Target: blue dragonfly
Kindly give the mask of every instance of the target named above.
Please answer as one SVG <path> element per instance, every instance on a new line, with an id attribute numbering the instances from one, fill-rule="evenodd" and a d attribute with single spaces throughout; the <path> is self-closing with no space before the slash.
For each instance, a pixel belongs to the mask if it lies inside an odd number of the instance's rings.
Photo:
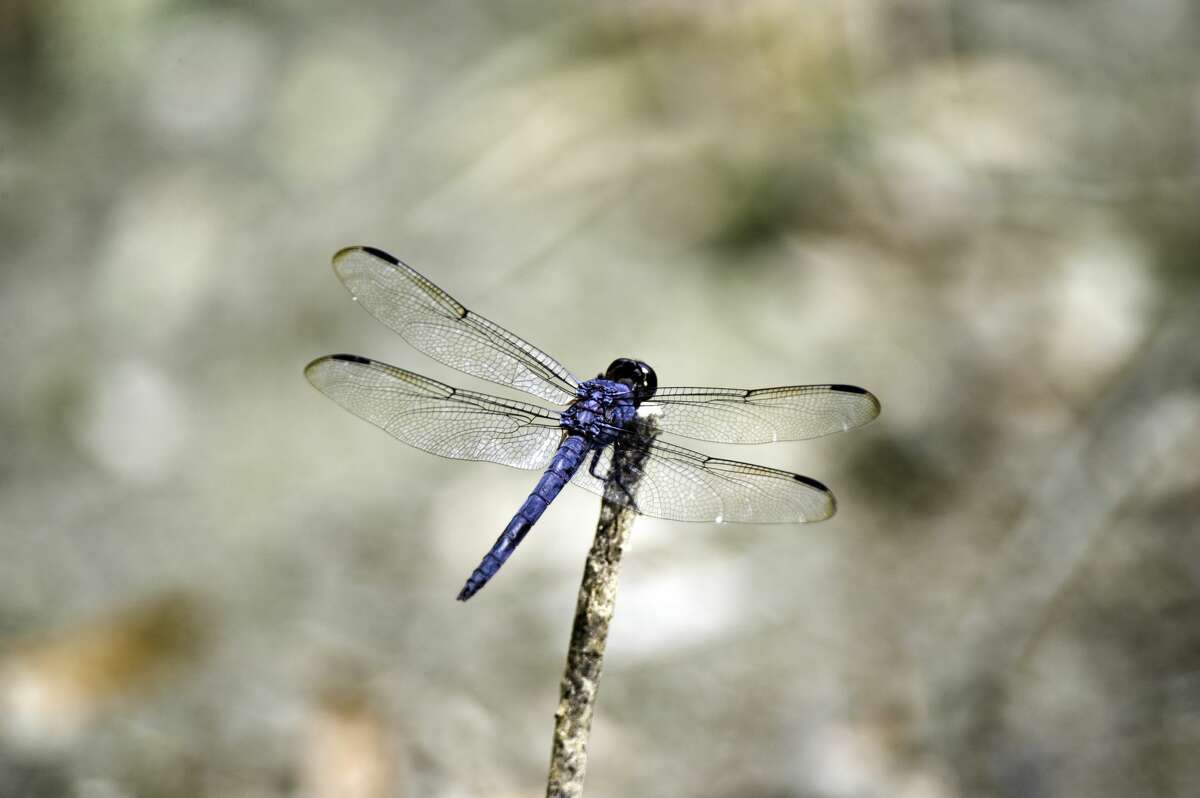
<path id="1" fill-rule="evenodd" d="M 861 426 L 880 414 L 880 402 L 869 392 L 857 386 L 834 384 L 755 389 L 658 387 L 655 371 L 644 362 L 619 357 L 598 378 L 580 381 L 551 356 L 493 322 L 469 310 L 405 263 L 373 247 L 346 247 L 333 257 L 334 272 L 362 307 L 420 351 L 461 372 L 518 390 L 560 407 L 553 409 L 454 387 L 384 363 L 355 355 L 339 354 L 316 358 L 304 371 L 312 385 L 346 409 L 409 445 L 444 457 L 491 462 L 545 473 L 456 597 L 465 602 L 495 575 L 568 481 L 600 495 L 622 467 L 634 469 L 624 494 L 639 513 L 665 519 L 699 522 L 794 523 L 821 521 L 835 514 L 834 494 L 815 479 L 781 470 L 704 455 L 659 438 L 658 433 L 719 443 L 748 444 L 813 438 Z"/>

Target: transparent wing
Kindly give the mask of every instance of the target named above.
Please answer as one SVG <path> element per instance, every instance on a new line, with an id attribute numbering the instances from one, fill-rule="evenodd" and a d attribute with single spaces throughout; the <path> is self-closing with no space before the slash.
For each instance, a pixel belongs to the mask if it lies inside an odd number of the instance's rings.
<path id="1" fill-rule="evenodd" d="M 784 471 L 736 461 L 714 458 L 655 439 L 642 460 L 640 476 L 631 490 L 638 512 L 649 516 L 680 521 L 758 523 L 792 523 L 820 521 L 832 517 L 836 508 L 834 496 L 823 484 L 810 478 Z M 600 495 L 604 495 L 605 481 L 612 465 L 613 447 L 609 446 L 602 451 L 593 470 L 590 457 L 572 479 L 575 484 Z"/>
<path id="2" fill-rule="evenodd" d="M 525 469 L 546 468 L 563 437 L 557 413 L 538 407 L 456 388 L 386 364 L 353 355 L 333 355 L 316 359 L 305 368 L 306 377 L 316 388 L 355 415 L 379 427 L 400 440 L 422 450 L 448 458 L 484 461 Z"/>
<path id="3" fill-rule="evenodd" d="M 389 254 L 371 247 L 349 247 L 338 252 L 332 260 L 335 273 L 358 302 L 377 319 L 398 333 L 415 348 L 443 363 L 470 375 L 517 389 L 554 403 L 565 404 L 574 399 L 578 380 L 563 366 L 545 353 L 494 323 L 468 310 L 422 275 Z"/>
<path id="4" fill-rule="evenodd" d="M 746 444 L 815 438 L 866 424 L 880 414 L 880 403 L 873 394 L 856 386 L 833 384 L 743 390 L 724 388 L 661 388 L 641 406 L 642 412 L 656 416 L 660 431 L 689 438 L 724 443 Z"/>

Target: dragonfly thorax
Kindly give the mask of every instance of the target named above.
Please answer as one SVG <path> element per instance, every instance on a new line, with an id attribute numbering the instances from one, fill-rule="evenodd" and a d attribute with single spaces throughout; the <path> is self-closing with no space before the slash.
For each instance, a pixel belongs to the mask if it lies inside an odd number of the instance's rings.
<path id="1" fill-rule="evenodd" d="M 570 432 L 584 435 L 597 444 L 604 445 L 613 441 L 619 432 L 635 418 L 636 412 L 633 389 L 627 385 L 602 378 L 598 378 L 580 383 L 576 393 L 577 399 L 563 411 L 559 424 Z"/>

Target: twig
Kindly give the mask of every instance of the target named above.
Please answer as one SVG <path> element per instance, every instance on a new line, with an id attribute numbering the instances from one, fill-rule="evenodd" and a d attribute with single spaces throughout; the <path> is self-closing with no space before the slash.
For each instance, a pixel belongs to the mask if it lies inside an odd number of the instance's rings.
<path id="1" fill-rule="evenodd" d="M 613 459 L 612 472 L 621 476 L 607 484 L 593 545 L 588 555 L 580 588 L 565 669 L 560 688 L 560 700 L 556 713 L 550 766 L 546 794 L 548 798 L 575 798 L 582 795 L 587 761 L 587 748 L 609 626 L 613 614 L 617 593 L 620 561 L 626 547 L 637 512 L 630 499 L 645 452 L 628 452 L 618 446 Z M 642 422 L 641 431 L 646 441 L 653 437 L 653 424 Z"/>
<path id="2" fill-rule="evenodd" d="M 586 766 L 589 734 L 602 667 L 607 635 L 616 600 L 620 560 L 629 538 L 636 511 L 625 502 L 621 506 L 605 498 L 603 503 L 594 541 L 588 556 L 579 593 L 565 671 L 561 683 L 559 704 L 556 711 L 551 760 L 546 794 L 548 798 L 571 798 L 582 795 Z"/>

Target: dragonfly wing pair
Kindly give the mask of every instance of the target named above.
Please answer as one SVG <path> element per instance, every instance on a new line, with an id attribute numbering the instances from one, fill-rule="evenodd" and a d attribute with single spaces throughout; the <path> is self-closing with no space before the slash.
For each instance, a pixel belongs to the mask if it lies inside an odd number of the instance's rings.
<path id="1" fill-rule="evenodd" d="M 491 462 L 522 469 L 539 470 L 546 468 L 564 437 L 556 411 L 476 392 L 462 390 L 387 364 L 353 355 L 334 355 L 318 359 L 308 366 L 306 376 L 317 388 L 346 409 L 413 447 L 448 458 Z M 711 457 L 656 439 L 641 468 L 636 502 L 639 513 L 671 520 L 713 522 L 800 522 L 822 520 L 834 513 L 834 498 L 827 488 L 815 480 L 777 469 Z M 591 473 L 609 474 L 613 445 L 602 450 L 597 468 L 577 471 L 572 483 L 603 496 L 605 482 Z"/>

